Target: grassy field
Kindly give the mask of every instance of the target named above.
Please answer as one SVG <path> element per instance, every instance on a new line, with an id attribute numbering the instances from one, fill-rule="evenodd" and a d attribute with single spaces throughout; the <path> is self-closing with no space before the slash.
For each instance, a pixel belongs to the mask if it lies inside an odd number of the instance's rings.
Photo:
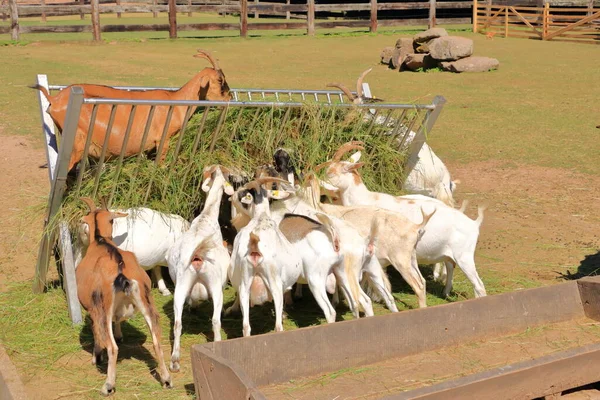
<path id="1" fill-rule="evenodd" d="M 578 259 L 597 248 L 597 235 L 586 232 L 598 222 L 597 214 L 586 210 L 585 226 L 571 220 L 568 241 L 563 237 L 562 224 L 542 217 L 563 209 L 593 208 L 599 192 L 586 192 L 580 198 L 567 192 L 548 192 L 568 183 L 562 177 L 578 174 L 595 183 L 600 175 L 598 131 L 595 127 L 600 124 L 598 100 L 600 48 L 596 46 L 511 39 L 487 40 L 458 28 L 455 33 L 474 39 L 475 53 L 500 59 L 500 70 L 485 74 L 417 73 L 396 73 L 376 64 L 381 47 L 393 45 L 398 37 L 411 35 L 413 31 L 385 31 L 377 36 L 343 29 L 322 33 L 313 38 L 289 31 L 242 39 L 234 32 L 211 32 L 204 38 L 198 31 L 175 41 L 165 39 L 167 33 L 104 34 L 105 44 L 90 43 L 88 35 L 26 35 L 23 43 L 13 44 L 5 34 L 0 49 L 0 130 L 3 136 L 14 136 L 41 144 L 38 107 L 33 91 L 27 88 L 39 73 L 48 74 L 51 83 L 92 83 L 163 86 L 180 86 L 207 64 L 192 57 L 198 47 L 211 51 L 219 60 L 231 87 L 296 88 L 320 89 L 333 80 L 352 85 L 359 73 L 369 67 L 375 67 L 367 79 L 375 96 L 395 102 L 430 102 L 436 94 L 445 96 L 448 101 L 432 133 L 429 144 L 463 181 L 461 196 L 494 201 L 477 255 L 478 268 L 490 295 L 557 282 L 551 271 L 577 268 Z M 6 347 L 34 398 L 95 398 L 105 378 L 103 369 L 98 370 L 89 365 L 91 337 L 89 325 L 73 329 L 69 324 L 62 290 L 51 287 L 45 295 L 32 295 L 26 273 L 4 282 L 0 297 L 0 342 Z M 155 368 L 148 333 L 139 316 L 124 328 L 125 344 L 121 347 L 116 398 L 190 398 L 193 391 L 188 350 L 191 344 L 204 342 L 209 334 L 211 305 L 206 303 L 197 310 L 184 312 L 182 348 L 182 372 L 174 376 L 176 389 L 164 392 L 148 371 Z M 17 234 L 1 236 L 9 245 L 17 242 L 29 255 L 23 259 L 12 253 L 0 259 L 0 269 L 19 267 L 32 272 L 38 242 L 15 228 Z M 308 292 L 304 301 L 288 311 L 285 330 L 324 322 Z M 472 288 L 459 271 L 455 280 L 455 291 L 450 299 L 441 299 L 441 286 L 428 282 L 428 305 L 472 298 Z M 169 339 L 172 299 L 153 292 L 162 315 L 163 349 L 168 358 L 171 348 Z M 417 307 L 414 296 L 396 273 L 392 274 L 393 288 L 400 310 Z M 275 326 L 271 306 L 252 311 L 253 333 L 269 332 Z M 43 180 L 23 195 L 42 205 L 48 191 Z M 225 319 L 222 326 L 226 337 L 241 336 L 240 318 Z M 3 187 L 23 192 L 19 171 L 4 174 Z M 6 221 L 21 220 L 23 211 L 9 211 L 19 203 L 5 196 Z M 521 168 L 537 172 L 514 184 L 510 179 Z M 551 188 L 540 195 L 533 190 L 545 182 Z M 32 170 L 44 162 L 41 151 L 31 166 Z M 499 188 L 515 187 L 509 198 Z M 348 319 L 350 314 L 342 308 L 339 318 Z M 230 287 L 226 293 L 226 303 L 233 301 Z M 529 223 L 530 231 L 514 233 Z M 375 313 L 388 312 L 378 305 Z M 503 174 L 488 175 L 498 168 Z M 41 227 L 28 228 L 39 234 Z M 473 182 L 464 181 L 469 172 Z"/>

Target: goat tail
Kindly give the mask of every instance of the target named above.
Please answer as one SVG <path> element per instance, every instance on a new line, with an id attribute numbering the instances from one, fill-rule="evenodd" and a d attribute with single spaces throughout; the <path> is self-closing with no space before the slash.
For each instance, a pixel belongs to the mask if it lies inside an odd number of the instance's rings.
<path id="1" fill-rule="evenodd" d="M 318 213 L 317 218 L 323 225 L 326 229 L 326 232 L 330 239 L 333 246 L 335 252 L 338 253 L 340 249 L 340 240 L 339 235 L 335 227 L 333 222 L 328 215 L 322 213 Z"/>
<path id="2" fill-rule="evenodd" d="M 460 212 L 464 213 L 469 203 L 469 201 L 468 199 L 464 199 L 462 203 L 460 208 L 459 209 Z"/>
<path id="3" fill-rule="evenodd" d="M 345 254 L 344 259 L 344 271 L 347 277 L 349 284 L 351 293 L 355 300 L 357 306 L 360 310 L 360 287 L 359 278 L 355 272 L 354 267 L 357 263 L 357 261 L 354 254 L 350 253 L 351 254 Z"/>
<path id="4" fill-rule="evenodd" d="M 480 227 L 483 221 L 484 217 L 484 212 L 487 208 L 487 205 L 481 205 L 479 206 L 478 207 L 478 216 L 476 220 L 474 221 L 477 223 L 478 227 Z"/>
<path id="5" fill-rule="evenodd" d="M 44 95 L 50 104 L 52 104 L 52 99 L 47 89 L 44 87 L 38 84 L 36 84 L 34 85 L 27 86 L 32 89 L 41 91 Z"/>
<path id="6" fill-rule="evenodd" d="M 119 272 L 113 283 L 113 285 L 115 292 L 123 292 L 128 295 L 131 287 L 131 281 L 121 272 Z"/>

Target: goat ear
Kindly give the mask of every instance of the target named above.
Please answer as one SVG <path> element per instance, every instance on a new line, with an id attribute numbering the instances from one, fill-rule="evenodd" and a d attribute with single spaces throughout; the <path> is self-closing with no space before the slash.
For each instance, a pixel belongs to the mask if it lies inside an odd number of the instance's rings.
<path id="1" fill-rule="evenodd" d="M 289 191 L 279 190 L 267 190 L 267 194 L 269 198 L 276 199 L 284 199 L 290 196 L 291 193 Z"/>
<path id="2" fill-rule="evenodd" d="M 339 191 L 339 188 L 325 181 L 321 180 L 319 180 L 319 185 L 323 188 L 330 191 L 335 191 L 333 192 Z"/>
<path id="3" fill-rule="evenodd" d="M 209 184 L 210 184 L 211 179 L 210 177 L 206 179 L 205 179 L 202 184 L 202 190 L 205 192 L 209 192 L 210 188 Z"/>
<path id="4" fill-rule="evenodd" d="M 354 171 L 363 166 L 365 164 L 363 163 L 352 163 L 352 164 L 345 166 L 345 170 L 349 172 Z"/>
<path id="5" fill-rule="evenodd" d="M 355 163 L 356 163 L 360 160 L 362 153 L 361 155 L 361 151 L 358 151 L 356 152 L 350 156 L 350 162 Z"/>
<path id="6" fill-rule="evenodd" d="M 228 195 L 228 196 L 232 196 L 234 193 L 234 189 L 232 185 L 227 181 L 225 181 L 224 186 L 224 193 Z"/>
<path id="7" fill-rule="evenodd" d="M 240 199 L 240 202 L 247 205 L 252 204 L 253 200 L 253 196 L 249 193 L 248 192 L 245 196 Z"/>
<path id="8" fill-rule="evenodd" d="M 111 214 L 110 219 L 113 220 L 117 218 L 121 218 L 129 216 L 128 215 L 128 213 L 116 212 L 111 212 Z"/>

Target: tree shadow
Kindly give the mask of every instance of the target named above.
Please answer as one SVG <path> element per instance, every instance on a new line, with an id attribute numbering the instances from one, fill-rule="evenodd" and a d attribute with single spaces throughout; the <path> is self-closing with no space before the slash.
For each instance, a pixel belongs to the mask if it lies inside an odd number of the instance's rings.
<path id="1" fill-rule="evenodd" d="M 556 271 L 558 278 L 556 279 L 574 280 L 589 276 L 593 276 L 600 275 L 600 251 L 598 251 L 594 254 L 585 255 L 583 260 L 581 260 L 576 272 L 572 273 L 568 269 L 565 273 L 558 271 Z"/>
<path id="2" fill-rule="evenodd" d="M 145 362 L 152 375 L 159 383 L 161 382 L 159 374 L 157 372 L 158 364 L 153 354 L 142 346 L 148 338 L 147 335 L 126 321 L 121 323 L 123 337 L 123 341 L 118 346 L 118 361 L 125 359 L 136 359 Z M 85 323 L 79 337 L 81 346 L 86 351 L 92 355 L 93 349 L 93 335 L 91 318 L 86 314 Z M 108 359 L 105 349 L 102 356 L 102 362 L 96 364 L 96 368 L 103 374 L 107 374 Z"/>

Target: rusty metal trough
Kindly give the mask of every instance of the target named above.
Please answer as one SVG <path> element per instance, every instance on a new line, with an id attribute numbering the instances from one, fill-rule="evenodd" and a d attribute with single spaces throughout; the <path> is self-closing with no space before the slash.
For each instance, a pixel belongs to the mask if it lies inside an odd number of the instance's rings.
<path id="1" fill-rule="evenodd" d="M 585 318 L 600 321 L 600 278 L 593 277 L 546 287 L 520 291 L 421 309 L 283 332 L 255 336 L 192 346 L 192 362 L 196 394 L 199 399 L 267 399 L 261 388 L 344 369 L 365 366 L 388 359 L 406 357 L 414 354 L 476 341 L 486 340 L 548 324 L 572 321 Z M 398 399 L 529 399 L 559 395 L 563 391 L 599 381 L 600 342 L 545 355 L 541 357 L 487 370 L 483 372 L 444 381 L 433 385 L 373 398 Z M 341 398 L 352 397 L 352 393 L 342 393 Z"/>

